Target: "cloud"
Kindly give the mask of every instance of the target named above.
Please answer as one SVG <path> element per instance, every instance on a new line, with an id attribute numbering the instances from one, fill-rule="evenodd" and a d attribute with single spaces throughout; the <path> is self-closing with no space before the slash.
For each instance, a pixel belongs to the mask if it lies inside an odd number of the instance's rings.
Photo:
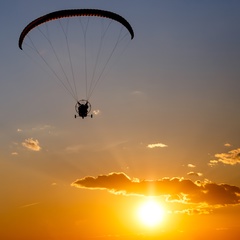
<path id="1" fill-rule="evenodd" d="M 126 186 L 129 186 L 134 183 L 126 174 L 122 173 L 111 173 L 108 175 L 101 175 L 95 178 L 91 176 L 88 176 L 84 178 L 76 180 L 72 185 L 73 186 L 82 188 L 95 189 L 105 189 L 111 191 L 115 193 L 120 192 L 126 192 Z"/>
<path id="2" fill-rule="evenodd" d="M 192 172 L 188 172 L 187 175 L 192 176 L 202 176 L 204 174 L 200 173 L 194 172 L 190 171 Z"/>
<path id="3" fill-rule="evenodd" d="M 214 206 L 235 205 L 240 204 L 240 188 L 226 184 L 219 184 L 208 182 L 199 182 L 201 181 L 194 182 L 188 179 L 180 178 L 164 178 L 156 180 L 146 180 L 132 179 L 125 174 L 126 173 L 111 173 L 107 175 L 101 175 L 97 177 L 88 176 L 81 179 L 79 179 L 72 183 L 72 186 L 78 187 L 78 188 L 107 190 L 115 194 L 123 194 L 128 195 L 132 194 L 146 196 L 165 196 L 166 201 L 173 202 L 178 202 L 186 204 L 206 204 L 209 206 Z"/>
<path id="4" fill-rule="evenodd" d="M 196 166 L 197 165 L 190 164 L 186 165 L 190 168 L 195 168 Z"/>
<path id="5" fill-rule="evenodd" d="M 225 153 L 219 153 L 215 154 L 215 156 L 217 159 L 210 160 L 209 164 L 207 165 L 213 166 L 219 164 L 217 163 L 222 163 L 228 165 L 234 165 L 238 163 L 240 163 L 240 148 L 229 151 L 230 152 Z"/>
<path id="6" fill-rule="evenodd" d="M 93 110 L 93 114 L 95 115 L 99 115 L 101 113 L 100 110 Z"/>
<path id="7" fill-rule="evenodd" d="M 135 95 L 142 95 L 143 93 L 144 92 L 137 90 L 132 91 L 132 94 Z"/>
<path id="8" fill-rule="evenodd" d="M 25 205 L 20 206 L 19 208 L 25 208 L 37 205 L 41 202 L 34 202 L 36 203 L 32 203 Z"/>
<path id="9" fill-rule="evenodd" d="M 22 144 L 23 146 L 30 150 L 35 151 L 40 151 L 41 149 L 40 144 L 39 146 L 39 141 L 37 140 L 31 139 L 33 138 L 27 138 L 29 139 L 25 139 L 24 143 L 23 141 Z"/>
<path id="10" fill-rule="evenodd" d="M 160 148 L 169 147 L 165 144 L 161 143 L 155 143 L 153 144 L 148 144 L 147 147 L 152 149 L 153 148 Z"/>
<path id="11" fill-rule="evenodd" d="M 212 167 L 213 166 L 217 165 L 218 163 L 218 161 L 216 160 L 209 160 L 211 161 L 207 164 Z"/>
<path id="12" fill-rule="evenodd" d="M 44 125 L 40 125 L 32 128 L 33 131 L 43 131 L 47 130 L 48 131 L 53 128 L 51 125 L 46 124 Z"/>
<path id="13" fill-rule="evenodd" d="M 224 146 L 227 147 L 231 147 L 231 144 L 229 143 L 225 143 Z"/>
<path id="14" fill-rule="evenodd" d="M 199 215 L 203 215 L 210 214 L 211 210 L 203 208 L 189 208 L 191 209 L 177 210 L 173 212 L 176 214 L 182 214 L 193 215 L 197 214 Z"/>
<path id="15" fill-rule="evenodd" d="M 83 149 L 84 147 L 84 145 L 80 144 L 79 145 L 75 145 L 66 147 L 66 151 L 71 152 L 77 152 Z"/>
<path id="16" fill-rule="evenodd" d="M 24 133 L 22 132 L 29 133 L 45 133 L 52 134 L 52 130 L 54 130 L 54 127 L 50 125 L 46 124 L 44 125 L 38 125 L 31 128 L 24 129 L 18 128 L 17 131 L 19 133 Z"/>

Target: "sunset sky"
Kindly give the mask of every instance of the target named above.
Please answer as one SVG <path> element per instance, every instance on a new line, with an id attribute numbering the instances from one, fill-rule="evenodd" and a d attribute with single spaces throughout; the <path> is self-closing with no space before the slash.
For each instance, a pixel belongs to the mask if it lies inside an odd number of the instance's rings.
<path id="1" fill-rule="evenodd" d="M 239 239 L 240 229 L 240 83 L 240 1 L 236 0 L 112 0 L 10 0 L 1 2 L 0 27 L 0 85 L 0 179 L 1 183 L 0 212 L 0 238 L 6 240 L 46 239 L 51 240 L 108 239 L 234 239 Z M 110 70 L 98 84 L 90 100 L 93 118 L 74 118 L 76 101 L 39 65 L 18 48 L 18 39 L 26 25 L 42 15 L 58 10 L 89 8 L 111 11 L 123 16 L 131 25 L 135 34 Z M 79 76 L 80 83 L 85 76 Z"/>

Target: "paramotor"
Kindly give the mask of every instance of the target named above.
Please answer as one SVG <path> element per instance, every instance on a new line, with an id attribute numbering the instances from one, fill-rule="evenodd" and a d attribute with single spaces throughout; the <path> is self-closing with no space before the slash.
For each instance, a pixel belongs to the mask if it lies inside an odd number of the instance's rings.
<path id="1" fill-rule="evenodd" d="M 29 23 L 23 30 L 19 38 L 18 46 L 22 50 L 32 59 L 41 65 L 44 65 L 44 69 L 53 76 L 53 79 L 57 80 L 60 85 L 74 98 L 77 107 L 83 100 L 91 106 L 89 100 L 93 93 L 98 83 L 101 79 L 105 78 L 107 73 L 116 59 L 125 49 L 130 40 L 134 38 L 134 33 L 132 28 L 128 21 L 118 14 L 108 11 L 96 9 L 69 9 L 67 10 L 62 10 L 49 13 L 38 18 Z M 91 112 L 88 110 L 87 115 Z"/>

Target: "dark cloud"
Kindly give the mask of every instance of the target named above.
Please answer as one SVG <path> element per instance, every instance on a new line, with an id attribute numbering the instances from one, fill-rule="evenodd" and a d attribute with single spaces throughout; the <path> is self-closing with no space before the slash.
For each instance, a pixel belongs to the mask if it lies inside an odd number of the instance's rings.
<path id="1" fill-rule="evenodd" d="M 194 215 L 198 214 L 196 215 L 210 214 L 211 212 L 211 210 L 202 208 L 190 208 L 192 209 L 177 210 L 173 212 L 176 214 L 183 214 Z"/>
<path id="2" fill-rule="evenodd" d="M 219 184 L 208 182 L 199 182 L 201 181 L 194 182 L 188 179 L 180 178 L 164 178 L 152 181 L 148 180 L 130 179 L 126 174 L 122 173 L 111 173 L 107 175 L 101 175 L 97 177 L 88 176 L 81 179 L 79 179 L 72 183 L 72 187 L 73 186 L 81 188 L 94 189 L 100 189 L 107 190 L 115 194 L 132 194 L 148 196 L 166 196 L 166 201 L 176 201 L 187 204 L 194 203 L 212 205 L 235 205 L 240 204 L 240 188 L 226 184 Z"/>

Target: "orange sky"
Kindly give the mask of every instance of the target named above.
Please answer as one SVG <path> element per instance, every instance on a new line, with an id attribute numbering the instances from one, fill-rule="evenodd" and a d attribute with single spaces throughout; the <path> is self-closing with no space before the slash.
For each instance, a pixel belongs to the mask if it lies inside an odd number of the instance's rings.
<path id="1" fill-rule="evenodd" d="M 1 111 L 0 128 L 0 177 L 1 183 L 0 214 L 0 238 L 6 240 L 46 239 L 50 240 L 111 239 L 218 239 L 238 239 L 240 232 L 240 172 L 239 104 L 240 72 L 239 68 L 240 56 L 239 1 L 190 1 L 167 0 L 157 1 L 131 0 L 113 1 L 57 0 L 47 1 L 11 0 L 1 4 L 2 11 L 0 25 L 2 30 L 0 53 L 1 70 L 0 75 L 0 107 Z M 52 75 L 18 48 L 18 38 L 24 27 L 36 18 L 52 11 L 76 8 L 97 8 L 115 12 L 127 19 L 134 29 L 135 36 L 120 55 L 118 61 L 106 75 L 104 80 L 100 81 L 90 99 L 93 118 L 74 118 L 76 101 L 54 80 Z M 154 199 L 164 211 L 163 219 L 155 226 L 144 225 L 139 216 L 140 208 L 150 199 Z M 39 55 L 49 53 L 43 46 Z M 81 84 L 86 76 L 78 73 Z"/>

